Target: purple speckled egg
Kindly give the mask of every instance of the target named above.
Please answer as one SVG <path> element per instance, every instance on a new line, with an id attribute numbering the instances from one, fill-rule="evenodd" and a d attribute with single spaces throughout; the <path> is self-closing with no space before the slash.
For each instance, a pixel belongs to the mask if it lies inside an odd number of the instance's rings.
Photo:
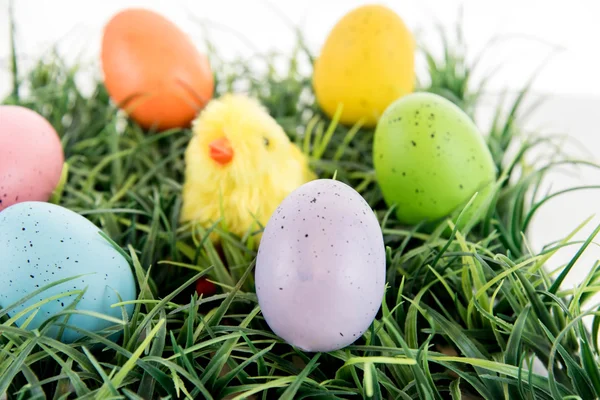
<path id="1" fill-rule="evenodd" d="M 344 183 L 328 179 L 320 179 L 304 184 L 285 198 L 266 225 L 259 248 L 255 274 L 256 291 L 263 316 L 273 332 L 289 343 L 305 351 L 316 352 L 326 352 L 342 348 L 353 343 L 366 331 L 376 316 L 383 298 L 386 272 L 384 243 L 379 223 L 371 208 L 358 192 Z"/>

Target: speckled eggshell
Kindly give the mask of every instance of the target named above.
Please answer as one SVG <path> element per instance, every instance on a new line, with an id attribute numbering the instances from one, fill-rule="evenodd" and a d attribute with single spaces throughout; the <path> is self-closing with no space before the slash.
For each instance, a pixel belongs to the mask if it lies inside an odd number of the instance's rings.
<path id="1" fill-rule="evenodd" d="M 1 105 L 0 110 L 0 211 L 16 203 L 26 201 L 47 201 L 59 182 L 64 162 L 64 154 L 59 137 L 52 125 L 36 112 L 25 107 L 9 105 Z"/>
<path id="2" fill-rule="evenodd" d="M 122 319 L 122 307 L 111 308 L 112 304 L 119 302 L 118 293 L 123 301 L 134 300 L 136 296 L 136 288 L 133 274 L 128 262 L 116 249 L 99 234 L 100 229 L 84 217 L 63 207 L 43 202 L 22 202 L 7 208 L 0 215 L 0 307 L 5 308 L 37 290 L 56 281 L 80 275 L 85 275 L 52 287 L 36 295 L 9 313 L 11 317 L 31 306 L 53 296 L 57 297 L 41 306 L 26 329 L 38 329 L 44 321 L 69 306 L 83 290 L 87 289 L 75 309 L 91 311 Z M 94 332 L 116 324 L 115 323 L 87 315 L 71 314 L 67 324 Z M 83 336 L 78 332 L 68 328 L 60 340 L 69 343 Z M 56 338 L 60 328 L 55 324 L 45 334 Z M 31 310 L 15 322 L 19 327 L 31 314 Z M 130 316 L 134 307 L 128 304 L 125 308 Z M 59 322 L 65 321 L 61 315 Z"/>
<path id="3" fill-rule="evenodd" d="M 425 221 L 432 222 L 461 210 L 474 194 L 478 192 L 477 204 L 473 204 L 472 212 L 479 207 L 490 193 L 496 176 L 496 168 L 490 151 L 478 128 L 471 118 L 455 104 L 443 97 L 434 93 L 418 92 L 401 97 L 388 107 L 379 121 L 374 135 L 373 154 L 374 166 L 378 183 L 388 207 L 395 206 L 395 213 L 401 223 L 410 225 Z"/>
<path id="4" fill-rule="evenodd" d="M 385 250 L 381 229 L 376 217 L 367 202 L 350 186 L 335 180 L 319 179 L 303 185 L 286 197 L 266 225 L 259 248 L 255 274 L 256 291 L 263 316 L 273 332 L 289 343 L 305 351 L 331 351 L 342 348 L 356 341 L 368 328 L 374 319 L 383 299 L 385 279 Z"/>

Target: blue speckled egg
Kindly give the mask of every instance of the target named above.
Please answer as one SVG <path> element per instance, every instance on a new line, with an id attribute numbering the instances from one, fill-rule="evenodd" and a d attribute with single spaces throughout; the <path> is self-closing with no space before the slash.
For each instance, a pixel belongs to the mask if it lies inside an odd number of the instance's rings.
<path id="1" fill-rule="evenodd" d="M 9 312 L 12 317 L 33 305 L 46 299 L 56 297 L 50 301 L 35 307 L 17 320 L 16 325 L 21 326 L 37 309 L 37 313 L 26 329 L 40 329 L 48 319 L 69 306 L 85 291 L 74 310 L 86 310 L 122 319 L 122 308 L 110 306 L 120 301 L 117 292 L 123 301 L 134 300 L 136 296 L 136 287 L 133 273 L 127 260 L 108 242 L 99 234 L 100 229 L 84 217 L 63 207 L 43 202 L 24 202 L 10 206 L 0 213 L 0 307 L 6 308 L 45 286 L 62 279 L 83 275 L 74 280 L 70 280 L 45 290 Z M 74 313 L 57 317 L 45 334 L 57 338 L 61 328 L 57 323 L 64 323 L 68 315 L 68 325 L 94 332 L 113 326 L 114 322 L 87 315 Z M 65 329 L 60 340 L 69 344 L 84 335 L 74 329 Z M 130 316 L 134 306 L 129 305 L 124 308 Z"/>

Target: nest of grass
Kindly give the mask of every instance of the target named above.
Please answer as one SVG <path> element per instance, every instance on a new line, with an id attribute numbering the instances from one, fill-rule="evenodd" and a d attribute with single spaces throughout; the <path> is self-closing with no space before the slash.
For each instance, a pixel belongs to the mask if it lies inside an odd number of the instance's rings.
<path id="1" fill-rule="evenodd" d="M 67 65 L 53 52 L 24 75 L 13 57 L 14 91 L 3 103 L 23 105 L 45 116 L 61 135 L 70 171 L 62 191 L 51 200 L 81 214 L 98 226 L 129 257 L 140 287 L 132 319 L 113 329 L 125 329 L 117 343 L 107 339 L 114 330 L 99 333 L 85 332 L 85 338 L 67 345 L 8 323 L 7 310 L 0 310 L 0 393 L 9 398 L 67 398 L 345 399 L 362 398 L 385 399 L 591 399 L 600 397 L 598 333 L 600 329 L 597 307 L 588 303 L 600 289 L 598 263 L 575 290 L 561 290 L 561 283 L 600 228 L 582 242 L 571 241 L 576 232 L 565 232 L 565 238 L 534 253 L 527 244 L 527 231 L 532 217 L 546 201 L 567 191 L 545 194 L 539 191 L 543 177 L 557 166 L 595 165 L 589 161 L 572 159 L 556 150 L 555 137 L 522 135 L 520 118 L 527 87 L 508 105 L 502 103 L 485 137 L 501 174 L 494 199 L 481 222 L 445 237 L 448 220 L 432 230 L 400 225 L 384 202 L 375 180 L 372 159 L 372 132 L 359 127 L 343 127 L 327 119 L 314 103 L 310 75 L 298 72 L 299 59 L 312 57 L 299 36 L 297 50 L 290 59 L 287 74 L 276 74 L 271 56 L 225 63 L 214 50 L 209 53 L 217 81 L 215 96 L 242 87 L 258 98 L 306 153 L 319 177 L 335 177 L 355 188 L 376 211 L 387 246 L 387 286 L 384 302 L 370 329 L 350 347 L 327 353 L 307 354 L 287 344 L 271 332 L 261 315 L 254 289 L 252 269 L 256 254 L 247 241 L 221 231 L 225 241 L 219 249 L 205 239 L 209 232 L 189 231 L 178 224 L 184 168 L 183 153 L 192 133 L 178 129 L 150 135 L 122 115 L 111 102 L 100 80 L 90 95 L 81 92 L 75 82 L 79 69 Z M 445 50 L 441 59 L 423 50 L 429 65 L 428 83 L 418 89 L 442 94 L 473 117 L 484 82 L 470 82 L 473 65 L 466 65 L 460 39 L 452 45 L 444 36 Z M 555 276 L 543 268 L 550 257 L 562 247 L 576 245 L 581 249 Z M 219 293 L 206 298 L 198 297 L 193 287 L 199 276 L 207 276 L 219 285 Z M 582 322 L 589 315 L 591 329 Z M 533 152 L 543 153 L 532 161 Z"/>

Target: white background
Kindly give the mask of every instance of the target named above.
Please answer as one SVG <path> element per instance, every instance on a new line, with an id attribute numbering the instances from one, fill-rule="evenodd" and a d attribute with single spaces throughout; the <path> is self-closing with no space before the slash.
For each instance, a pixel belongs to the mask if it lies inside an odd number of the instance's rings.
<path id="1" fill-rule="evenodd" d="M 461 5 L 463 10 L 463 29 L 471 58 L 486 47 L 492 37 L 500 35 L 504 38 L 489 49 L 479 68 L 480 74 L 484 74 L 499 65 L 503 66 L 490 83 L 485 103 L 494 105 L 501 90 L 519 90 L 541 64 L 546 66 L 537 75 L 533 87 L 535 92 L 546 97 L 546 101 L 528 121 L 526 127 L 532 130 L 566 134 L 580 143 L 596 161 L 600 142 L 600 47 L 598 43 L 600 36 L 600 2 L 596 0 L 489 0 L 392 0 L 379 2 L 396 10 L 420 41 L 434 47 L 440 43 L 435 27 L 436 22 L 453 30 Z M 338 19 L 351 9 L 366 2 L 357 0 L 331 1 L 322 0 L 260 1 L 206 0 L 202 1 L 114 0 L 93 1 L 71 0 L 15 0 L 19 56 L 25 64 L 34 60 L 54 45 L 72 61 L 83 63 L 90 72 L 99 76 L 98 59 L 102 28 L 113 13 L 126 7 L 144 6 L 158 11 L 175 22 L 203 47 L 204 32 L 199 21 L 205 23 L 209 35 L 224 56 L 245 55 L 272 50 L 289 51 L 295 43 L 294 24 L 302 29 L 309 47 L 317 53 L 327 33 Z M 544 244 L 562 238 L 586 218 L 600 211 L 600 191 L 590 191 L 571 194 L 551 201 L 539 214 L 530 233 L 532 246 L 537 250 Z M 8 0 L 0 0 L 0 97 L 10 91 L 8 17 Z M 583 168 L 576 176 L 555 174 L 552 178 L 552 188 L 557 189 L 571 185 L 600 184 L 600 173 Z M 577 265 L 566 284 L 570 286 L 578 283 L 600 255 L 598 247 L 593 245 Z M 569 259 L 577 249 L 571 248 L 560 252 L 551 262 L 550 266 L 557 266 Z M 485 128 L 490 109 L 483 108 L 480 123 Z M 597 216 L 579 238 L 590 232 L 600 220 Z M 423 76 L 423 62 L 419 60 L 419 75 Z"/>

